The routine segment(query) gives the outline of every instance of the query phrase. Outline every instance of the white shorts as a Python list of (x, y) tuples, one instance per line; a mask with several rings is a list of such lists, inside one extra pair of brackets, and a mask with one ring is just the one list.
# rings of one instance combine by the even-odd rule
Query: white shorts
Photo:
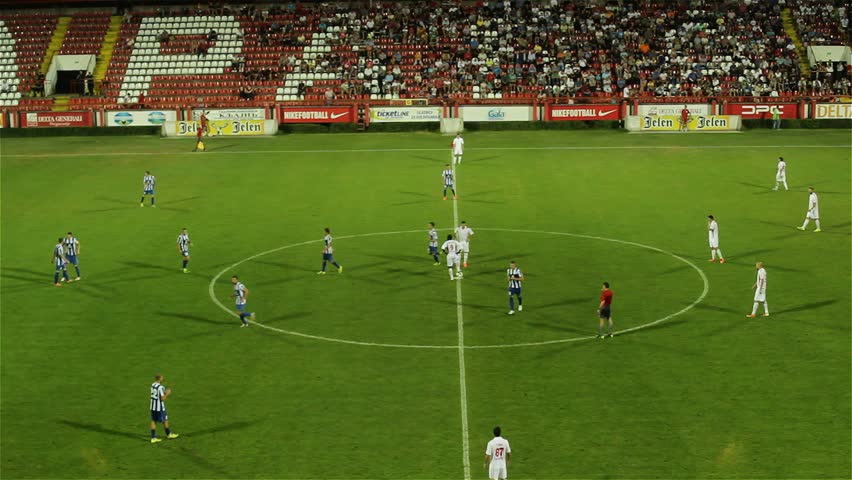
[(447, 254), (446, 256), (447, 266), (449, 267), (453, 267), (453, 266), (458, 264), (459, 258), (458, 259), (458, 254), (453, 253), (451, 254)]
[(806, 218), (813, 219), (819, 219), (819, 213), (818, 209), (811, 210), (809, 210), (806, 215)]
[(491, 463), (489, 467), (489, 479), (496, 480), (502, 480), (507, 478), (507, 471), (505, 463), (499, 464), (495, 463)]
[(756, 302), (765, 302), (766, 300), (766, 294), (765, 290), (761, 291), (757, 290), (755, 291), (754, 300)]
[(781, 182), (787, 181), (786, 180), (786, 176), (784, 175), (776, 175), (776, 181)]
[(718, 239), (710, 239), (709, 242), (709, 247), (712, 249), (718, 249), (719, 247), (719, 243)]
[(463, 155), (463, 150), (458, 148), (457, 148), (453, 150), (453, 155)]
[(465, 253), (469, 253), (469, 242), (460, 242), (462, 241), (459, 242), (460, 248), (460, 252)]

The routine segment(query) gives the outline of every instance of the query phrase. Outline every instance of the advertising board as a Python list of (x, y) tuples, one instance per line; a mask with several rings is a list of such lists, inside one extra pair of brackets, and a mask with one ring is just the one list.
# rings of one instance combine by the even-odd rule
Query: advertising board
[(725, 106), (726, 114), (733, 115), (739, 115), (744, 119), (771, 119), (773, 109), (778, 108), (781, 119), (794, 119), (798, 118), (797, 104), (793, 103), (784, 103), (738, 104), (732, 103)]
[[(740, 129), (741, 125), (741, 117), (733, 115), (693, 115), (687, 124), (687, 130), (690, 132), (710, 132), (735, 131)], [(629, 117), (626, 125), (628, 130), (643, 132), (676, 132), (680, 131), (680, 116), (670, 115), (662, 116), (633, 116)]]
[[(640, 104), (637, 112), (639, 116), (680, 116), (681, 111), (684, 107), (684, 104)], [(691, 104), (686, 104), (686, 106), (692, 116), (706, 116), (711, 114), (710, 108), (710, 104), (699, 104), (693, 103)]]
[[(274, 131), (270, 131), (267, 122), (274, 124), (275, 122), (271, 121), (247, 119), (248, 120), (239, 119), (237, 120), (211, 120), (209, 123), (209, 136), (213, 137), (220, 136), (258, 136), (274, 134)], [(192, 137), (196, 135), (197, 130), (200, 126), (199, 122), (183, 121), (167, 122), (163, 125), (167, 136)]]
[(266, 112), (264, 108), (233, 108), (227, 109), (215, 108), (206, 109), (192, 109), (192, 120), (198, 120), (203, 110), (209, 120), (234, 120), (238, 119), (249, 120), (262, 120), (266, 119)]
[(278, 119), (280, 123), (350, 123), (354, 122), (353, 108), (349, 107), (280, 107)]
[(55, 112), (44, 111), (40, 112), (20, 112), (20, 125), (23, 128), (40, 127), (89, 127), (93, 126), (93, 117), (91, 111), (77, 111)]
[(552, 121), (585, 121), (608, 120), (621, 120), (621, 108), (617, 105), (608, 104), (610, 105), (555, 105), (549, 106), (548, 114), (544, 117)]
[(177, 120), (177, 113), (173, 110), (125, 110), (121, 111), (106, 111), (106, 126), (113, 127), (159, 126), (168, 121), (172, 122)]
[(410, 107), (404, 106), (399, 107), (371, 107), (369, 110), (370, 123), (418, 122), (439, 122), (443, 115), (443, 111), (442, 107), (420, 107), (414, 106)]
[(533, 106), (506, 106), (494, 105), (492, 106), (464, 106), (460, 107), (460, 117), (466, 122), (490, 122), (513, 121), (532, 121)]
[(846, 103), (819, 103), (815, 105), (814, 118), (819, 119), (852, 119), (852, 104)]

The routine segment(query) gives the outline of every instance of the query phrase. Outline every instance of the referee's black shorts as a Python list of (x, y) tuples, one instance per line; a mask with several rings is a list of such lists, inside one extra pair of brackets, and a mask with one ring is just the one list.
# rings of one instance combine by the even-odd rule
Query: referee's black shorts
[(611, 307), (609, 306), (605, 306), (600, 309), (600, 318), (603, 319), (607, 319), (607, 320), (611, 318)]

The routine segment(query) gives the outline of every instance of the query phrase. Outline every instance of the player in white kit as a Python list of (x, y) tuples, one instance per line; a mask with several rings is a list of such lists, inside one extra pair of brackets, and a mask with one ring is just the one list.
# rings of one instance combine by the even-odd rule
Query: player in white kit
[(779, 157), (778, 160), (776, 176), (776, 182), (773, 190), (776, 191), (778, 190), (780, 185), (783, 184), (785, 190), (789, 190), (786, 180), (786, 163), (783, 158), (784, 157)]
[(493, 429), (494, 438), (488, 442), (486, 450), (485, 466), (489, 471), (489, 479), (494, 480), (503, 480), (507, 478), (507, 467), (509, 462), (511, 451), (508, 440), (501, 437), (501, 428), (498, 426)]
[(810, 220), (813, 219), (816, 225), (814, 232), (821, 232), (819, 212), (819, 203), (817, 194), (815, 192), (813, 187), (808, 187), (809, 194), (808, 209), (805, 220), (801, 227), (796, 227), (800, 230), (805, 230)]
[(716, 261), (716, 256), (718, 255), (720, 263), (725, 263), (725, 260), (719, 247), (719, 236), (718, 225), (713, 215), (708, 215), (708, 224), (709, 246), (711, 250), (711, 259), (708, 261), (712, 263)]
[(463, 255), (462, 264), (464, 268), (468, 267), (469, 244), (470, 238), (474, 235), (474, 231), (468, 227), (465, 221), (462, 221), (460, 225), (456, 228), (455, 233), (460, 246), (460, 251)]
[(464, 140), (461, 135), (461, 133), (458, 133), (452, 142), (452, 151), (453, 159), (455, 164), (459, 164), (462, 162), (462, 158), (464, 145)]
[(759, 304), (763, 302), (764, 308), (764, 317), (769, 317), (768, 305), (766, 298), (767, 274), (763, 262), (759, 262), (756, 264), (757, 276), (755, 284), (751, 288), (755, 290), (753, 308), (751, 313), (746, 316), (750, 318), (755, 318), (756, 316)]
[[(447, 239), (440, 248), (445, 252), (450, 279), (451, 280), (455, 280), (456, 276), (461, 279), (463, 275), (460, 268), (460, 254), (459, 256), (460, 248), (459, 243), (454, 239), (452, 235), (447, 235)], [(454, 266), (455, 268), (455, 276), (454, 273)]]

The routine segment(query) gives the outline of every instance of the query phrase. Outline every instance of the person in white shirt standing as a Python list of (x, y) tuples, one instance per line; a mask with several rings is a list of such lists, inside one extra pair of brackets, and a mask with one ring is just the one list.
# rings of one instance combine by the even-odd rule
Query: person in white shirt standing
[(455, 280), (456, 276), (454, 274), (454, 266), (455, 268), (455, 274), (461, 279), (463, 275), (460, 268), (460, 263), (459, 254), (460, 248), (459, 243), (454, 239), (452, 235), (447, 235), (447, 239), (440, 248), (446, 253), (447, 266), (449, 271), (450, 281)]
[(462, 158), (464, 145), (464, 140), (461, 135), (461, 133), (458, 133), (452, 142), (452, 153), (455, 164), (459, 164), (462, 162)]
[(468, 268), (469, 244), (470, 238), (474, 235), (474, 231), (468, 227), (465, 221), (462, 221), (460, 225), (456, 228), (455, 232), (460, 248), (460, 252), (463, 256), (462, 262), (462, 266)]
[(711, 258), (709, 262), (714, 263), (718, 254), (720, 263), (725, 263), (725, 260), (719, 247), (719, 234), (718, 225), (713, 215), (708, 215), (708, 225), (709, 245), (711, 252)]
[(501, 428), (497, 426), (493, 429), (494, 438), (488, 442), (486, 450), (485, 466), (489, 471), (489, 479), (494, 480), (505, 480), (507, 477), (507, 467), (509, 462), (511, 451), (508, 440), (501, 437)]
[(819, 215), (819, 206), (818, 197), (813, 187), (809, 187), (809, 196), (808, 209), (805, 220), (801, 227), (796, 227), (800, 230), (804, 231), (812, 218), (815, 221), (816, 225), (814, 232), (821, 232), (821, 229)]
[(752, 288), (755, 291), (753, 308), (751, 314), (746, 315), (749, 318), (755, 318), (756, 316), (759, 304), (763, 302), (764, 310), (764, 317), (769, 317), (768, 305), (766, 298), (767, 274), (763, 262), (756, 262), (757, 276), (756, 281)]
[(786, 163), (783, 158), (784, 157), (779, 157), (778, 160), (776, 178), (776, 182), (773, 190), (776, 191), (778, 190), (780, 185), (783, 184), (785, 190), (789, 190), (786, 180)]

